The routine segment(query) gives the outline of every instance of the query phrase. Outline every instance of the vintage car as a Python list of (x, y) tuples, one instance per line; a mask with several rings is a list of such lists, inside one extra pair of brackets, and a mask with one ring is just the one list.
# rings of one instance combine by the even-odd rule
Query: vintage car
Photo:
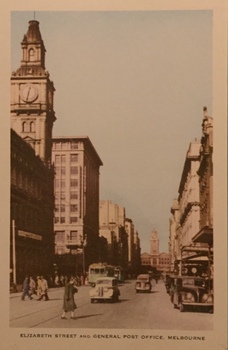
[(165, 278), (164, 284), (165, 283), (166, 292), (170, 295), (171, 295), (174, 283), (176, 276), (175, 276), (171, 274), (167, 274)]
[(91, 302), (92, 303), (95, 301), (110, 301), (115, 302), (119, 301), (120, 291), (117, 285), (118, 281), (113, 277), (99, 277), (101, 278), (97, 278), (95, 285), (90, 291), (89, 294), (90, 294)]
[(207, 310), (212, 313), (213, 311), (213, 280), (205, 278), (190, 276), (181, 276), (176, 278), (173, 293), (172, 301), (175, 308), (179, 308), (181, 312), (185, 311), (187, 309), (193, 309), (197, 311)]
[(135, 285), (135, 287), (136, 293), (141, 292), (149, 292), (150, 294), (152, 287), (151, 282), (151, 278), (149, 274), (142, 274), (138, 275)]

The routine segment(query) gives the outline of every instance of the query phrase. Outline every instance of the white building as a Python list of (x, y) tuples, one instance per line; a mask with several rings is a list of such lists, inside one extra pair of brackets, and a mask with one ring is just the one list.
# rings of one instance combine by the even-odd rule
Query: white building
[(177, 199), (174, 199), (171, 209), (172, 216), (170, 217), (169, 224), (169, 245), (170, 265), (170, 270), (172, 271), (174, 270), (175, 262), (176, 260), (180, 260), (181, 258), (181, 249), (180, 244), (181, 240), (180, 219), (180, 214), (179, 203)]
[(96, 242), (96, 238), (99, 237), (99, 167), (103, 164), (99, 157), (89, 138), (85, 136), (81, 137), (54, 137), (52, 154), (55, 170), (55, 181), (54, 185), (55, 197), (55, 221), (54, 226), (55, 234), (56, 254), (75, 253), (85, 240), (87, 241), (87, 257), (86, 261), (89, 262), (95, 254)]
[(99, 205), (99, 234), (107, 239), (108, 243), (110, 244), (112, 239), (111, 238), (113, 234), (118, 242), (120, 238), (120, 233), (119, 231), (120, 227), (124, 227), (125, 215), (125, 208), (113, 203), (111, 202), (113, 201), (105, 200), (100, 200)]
[(199, 159), (201, 143), (196, 139), (190, 143), (189, 148), (187, 152), (181, 179), (179, 189), (179, 194), (178, 198), (180, 214), (181, 236), (181, 247), (186, 246), (190, 244), (194, 236), (199, 230), (200, 217), (199, 184), (199, 177), (197, 173), (199, 166)]
[(113, 203), (109, 200), (100, 200), (99, 209), (99, 233), (100, 237), (106, 238), (108, 245), (108, 263), (115, 265), (119, 265), (126, 268), (127, 263), (128, 247), (128, 243), (127, 234), (124, 227), (125, 219), (125, 208)]

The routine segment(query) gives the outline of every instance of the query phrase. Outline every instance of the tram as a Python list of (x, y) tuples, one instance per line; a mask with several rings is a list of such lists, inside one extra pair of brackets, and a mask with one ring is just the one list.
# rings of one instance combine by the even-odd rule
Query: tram
[(94, 263), (89, 266), (88, 275), (88, 281), (91, 286), (95, 285), (97, 278), (102, 277), (115, 277), (114, 274), (115, 267), (104, 263)]
[(125, 278), (125, 273), (123, 268), (119, 266), (115, 267), (114, 268), (114, 276), (117, 280), (117, 281), (121, 283), (124, 282)]

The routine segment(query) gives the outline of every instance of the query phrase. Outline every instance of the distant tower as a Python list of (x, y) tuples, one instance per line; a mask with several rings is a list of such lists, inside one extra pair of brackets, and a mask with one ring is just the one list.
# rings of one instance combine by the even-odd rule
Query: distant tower
[(53, 97), (55, 89), (53, 83), (49, 78), (49, 74), (45, 69), (45, 47), (41, 35), (39, 27), (39, 22), (35, 20), (31, 20), (27, 31), (21, 43), (22, 53), (22, 58), (20, 67), (17, 71), (12, 73), (11, 80), (11, 126), (17, 133), (20, 136), (33, 147), (37, 156), (38, 154), (43, 162), (49, 164), (51, 161), (52, 137), (52, 130), (54, 121), (56, 120), (53, 108)]
[(159, 264), (159, 241), (158, 234), (156, 229), (153, 229), (151, 235), (150, 244), (151, 242), (151, 264), (153, 267), (157, 267)]

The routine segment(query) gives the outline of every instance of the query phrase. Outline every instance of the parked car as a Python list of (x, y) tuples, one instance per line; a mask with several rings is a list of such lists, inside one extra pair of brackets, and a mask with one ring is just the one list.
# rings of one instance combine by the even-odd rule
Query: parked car
[(135, 285), (135, 287), (136, 293), (141, 292), (151, 292), (152, 287), (151, 282), (151, 278), (149, 274), (141, 274), (139, 275), (138, 276)]
[(176, 276), (170, 274), (166, 274), (165, 280), (164, 280), (166, 291), (169, 294), (171, 294), (171, 290), (172, 286), (174, 283), (174, 279)]
[(115, 302), (119, 301), (120, 291), (117, 285), (118, 281), (113, 277), (99, 277), (101, 278), (97, 278), (95, 285), (90, 291), (91, 303), (95, 301), (110, 301)]
[(187, 308), (201, 311), (202, 310), (208, 310), (209, 312), (213, 312), (213, 280), (205, 278), (190, 276), (182, 276), (176, 278), (176, 282), (174, 286), (173, 296), (172, 301), (175, 308), (179, 308), (181, 312), (185, 311)]

